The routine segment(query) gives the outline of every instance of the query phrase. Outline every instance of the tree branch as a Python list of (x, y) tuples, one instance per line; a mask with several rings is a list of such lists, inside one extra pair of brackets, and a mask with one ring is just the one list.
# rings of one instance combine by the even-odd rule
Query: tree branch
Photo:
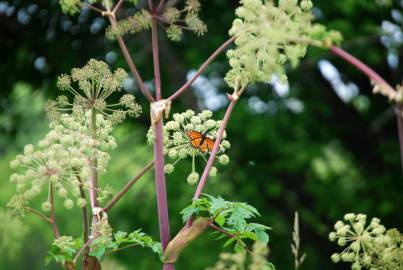
[(191, 86), (194, 82), (205, 70), (217, 57), (220, 53), (221, 53), (231, 44), (235, 41), (236, 37), (237, 36), (233, 36), (221, 45), (202, 65), (193, 77), (187, 82), (178, 90), (167, 99), (171, 101), (172, 101), (178, 97)]
[(126, 184), (119, 193), (116, 194), (111, 200), (103, 209), (106, 212), (110, 210), (126, 193), (148, 170), (152, 168), (154, 164), (154, 160), (150, 162), (143, 168), (143, 169)]

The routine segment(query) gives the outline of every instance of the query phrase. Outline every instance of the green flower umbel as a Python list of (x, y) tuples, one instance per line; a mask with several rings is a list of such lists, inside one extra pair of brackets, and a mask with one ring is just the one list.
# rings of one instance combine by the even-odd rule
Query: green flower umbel
[(65, 74), (58, 77), (57, 84), (58, 88), (62, 90), (71, 92), (74, 96), (74, 102), (70, 103), (67, 97), (61, 96), (55, 100), (48, 103), (46, 110), (52, 118), (59, 116), (61, 112), (70, 110), (74, 107), (78, 107), (86, 111), (93, 109), (106, 116), (113, 124), (122, 122), (127, 116), (138, 117), (142, 111), (140, 105), (135, 102), (135, 96), (128, 94), (123, 95), (117, 103), (108, 104), (107, 99), (115, 92), (121, 91), (123, 81), (127, 78), (127, 73), (122, 69), (118, 68), (113, 73), (109, 70), (108, 65), (104, 62), (91, 59), (83, 68), (73, 68), (70, 75)]
[[(199, 175), (196, 171), (196, 157), (200, 157), (207, 162), (206, 156), (210, 153), (214, 144), (221, 121), (216, 121), (212, 119), (212, 112), (207, 110), (197, 114), (191, 110), (187, 110), (186, 112), (174, 114), (173, 117), (174, 120), (166, 123), (164, 127), (164, 152), (172, 162), (165, 165), (165, 172), (169, 174), (173, 172), (175, 166), (179, 161), (188, 157), (192, 157), (192, 171), (187, 178), (188, 183), (192, 185), (197, 183), (199, 179)], [(230, 142), (225, 139), (226, 135), (224, 131), (223, 139), (219, 146), (219, 162), (224, 165), (228, 164), (229, 160), (228, 156), (224, 154), (226, 150), (230, 148)], [(154, 143), (154, 134), (153, 129), (150, 129), (148, 137), (150, 143)], [(217, 170), (214, 166), (210, 173), (211, 176), (215, 176)]]

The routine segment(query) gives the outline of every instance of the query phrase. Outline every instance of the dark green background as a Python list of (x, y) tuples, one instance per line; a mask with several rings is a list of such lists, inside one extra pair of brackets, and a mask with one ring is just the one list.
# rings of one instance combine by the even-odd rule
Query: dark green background
[[(372, 95), (369, 81), (352, 67), (326, 51), (310, 49), (306, 58), (296, 70), (290, 70), (290, 95), (285, 99), (272, 92), (272, 85), (262, 84), (251, 88), (236, 106), (227, 130), (232, 147), (229, 153), (231, 161), (228, 166), (220, 167), (218, 177), (209, 180), (206, 192), (233, 200), (246, 201), (258, 208), (263, 216), (256, 221), (271, 226), (270, 259), (280, 269), (293, 269), (293, 260), (290, 250), (292, 223), (294, 211), (300, 212), (302, 248), (308, 255), (302, 269), (347, 269), (347, 265), (333, 265), (328, 257), (338, 249), (326, 239), (335, 221), (348, 212), (360, 212), (380, 218), (387, 227), (403, 228), (403, 192), (395, 118), (392, 107), (384, 97)], [(117, 60), (110, 66), (128, 68), (116, 43), (104, 40), (104, 26), (99, 32), (91, 33), (91, 25), (96, 17), (92, 12), (86, 17), (68, 17), (62, 14), (56, 1), (19, 1), (0, 2), (16, 7), (11, 16), (0, 14), (0, 158), (0, 206), (4, 206), (16, 188), (7, 180), (11, 172), (8, 164), (22, 148), (24, 144), (37, 142), (47, 131), (47, 122), (42, 109), (47, 99), (53, 98), (59, 94), (55, 86), (56, 76), (83, 65), (91, 58), (103, 60), (108, 52), (116, 52)], [(316, 0), (318, 21), (343, 33), (345, 40), (344, 47), (354, 55), (368, 63), (393, 85), (400, 83), (402, 67), (390, 68), (387, 63), (387, 50), (380, 42), (380, 27), (384, 20), (392, 21), (391, 9), (402, 10), (397, 4), (390, 8), (378, 7), (373, 0), (348, 0), (338, 1)], [(200, 39), (188, 33), (182, 43), (170, 43), (161, 32), (163, 95), (168, 96), (185, 81), (187, 71), (196, 68), (226, 39), (238, 1), (203, 1), (202, 17), (207, 23), (210, 31)], [(33, 216), (28, 216), (21, 222), (10, 220), (0, 207), (0, 264), (0, 269), (44, 269), (43, 259), (51, 242), (51, 229)], [(102, 176), (101, 182), (111, 184), (117, 190), (152, 158), (152, 147), (147, 145), (145, 135), (148, 128), (148, 108), (142, 95), (136, 90), (135, 94), (144, 108), (144, 115), (139, 119), (126, 121), (115, 133), (119, 146), (113, 153), (109, 172)], [(110, 213), (110, 220), (115, 229), (129, 231), (140, 227), (158, 239), (158, 228), (153, 177), (149, 172)], [(167, 179), (172, 234), (181, 228), (180, 212), (190, 201), (194, 188), (186, 184), (186, 176), (190, 170), (190, 163), (183, 163)], [(177, 265), (177, 269), (203, 269), (214, 264), (223, 244), (207, 234), (204, 239), (199, 239), (185, 252)], [(331, 86), (321, 75), (316, 62), (322, 59), (328, 59), (338, 68), (344, 81), (356, 83), (360, 90), (359, 100), (369, 101), (364, 108), (357, 106), (357, 100), (346, 104), (336, 95)], [(149, 32), (126, 38), (129, 49), (145, 80), (152, 81), (152, 63)], [(147, 250), (131, 249), (107, 258), (127, 269), (160, 269), (158, 258)], [(61, 208), (58, 214), (62, 234), (80, 236), (80, 210), (66, 211)], [(173, 104), (173, 112), (180, 112), (188, 108), (198, 110), (198, 97), (190, 90)], [(253, 113), (247, 103), (253, 96), (277, 106), (276, 112)], [(206, 76), (223, 78), (228, 68), (225, 56), (221, 56), (206, 72)], [(305, 104), (302, 113), (294, 113), (285, 105), (287, 98), (297, 98)], [(36, 69), (34, 63), (39, 56), (47, 59), (44, 68)], [(72, 30), (62, 30), (67, 20), (71, 21)], [(223, 116), (223, 110), (215, 112), (216, 120)], [(223, 83), (218, 91), (225, 93), (227, 89)], [(57, 265), (51, 265), (46, 269), (58, 269)], [(28, 20), (24, 13), (33, 11)], [(107, 269), (120, 269), (114, 265)], [(398, 52), (402, 49), (398, 46), (394, 49)]]

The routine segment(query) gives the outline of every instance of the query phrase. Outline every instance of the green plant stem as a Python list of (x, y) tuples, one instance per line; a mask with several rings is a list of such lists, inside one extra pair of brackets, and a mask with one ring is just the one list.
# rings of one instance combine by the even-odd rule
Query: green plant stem
[[(164, 251), (170, 240), (169, 218), (167, 197), (164, 167), (163, 140), (163, 126), (162, 117), (156, 124), (155, 129), (154, 159), (155, 161), (155, 175), (157, 199), (158, 215), (159, 220), (160, 238), (163, 250)], [(154, 69), (156, 96), (157, 101), (161, 100), (162, 96), (161, 91), (161, 85), (158, 42), (157, 27), (157, 19), (154, 15), (153, 19), (152, 30), (152, 45)], [(172, 264), (163, 264), (163, 270), (174, 270), (174, 265)]]
[(95, 240), (95, 238), (90, 238), (92, 239), (88, 239), (77, 253), (73, 259), (73, 263), (76, 264), (77, 261), (80, 256), (88, 247), (91, 243), (91, 242)]
[(178, 90), (167, 99), (171, 101), (172, 101), (177, 98), (192, 85), (197, 78), (201, 76), (201, 75), (212, 62), (230, 45), (235, 41), (236, 37), (237, 36), (233, 36), (225, 42), (218, 48), (216, 50), (200, 67), (193, 77), (188, 81)]
[(251, 250), (240, 240), (237, 237), (237, 236), (231, 233), (230, 233), (223, 229), (215, 225), (213, 221), (211, 220), (210, 219), (209, 225), (211, 228), (226, 235), (227, 236), (236, 240), (236, 242), (240, 244), (247, 252), (253, 256), (253, 254)]
[[(94, 213), (94, 209), (99, 207), (98, 196), (98, 171), (97, 173), (98, 166), (98, 162), (96, 158), (91, 158), (91, 173), (89, 179), (89, 191), (92, 214), (92, 228), (90, 234), (89, 240), (94, 239), (97, 232), (93, 229), (98, 222), (98, 216)], [(91, 129), (93, 138), (95, 139), (97, 130), (96, 121), (96, 109), (92, 107), (91, 114)], [(92, 270), (96, 270), (100, 269), (100, 265), (96, 257), (89, 257), (87, 262), (84, 262), (88, 265), (87, 267)]]
[(105, 255), (108, 255), (119, 251), (124, 250), (131, 247), (137, 246), (140, 244), (136, 243), (132, 243), (134, 244), (130, 244), (120, 248), (114, 249), (105, 253)]
[(147, 164), (143, 169), (126, 184), (119, 193), (116, 194), (111, 200), (103, 209), (106, 212), (110, 210), (128, 191), (148, 170), (152, 168), (154, 164), (154, 160), (153, 160)]
[(41, 218), (43, 220), (50, 224), (52, 223), (50, 218), (47, 217), (47, 216), (40, 212), (32, 208), (28, 207), (23, 207), (25, 210), (34, 214)]

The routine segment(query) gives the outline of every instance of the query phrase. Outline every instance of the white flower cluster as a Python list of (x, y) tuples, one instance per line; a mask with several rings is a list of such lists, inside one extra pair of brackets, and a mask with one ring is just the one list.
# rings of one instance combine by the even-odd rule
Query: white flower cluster
[[(207, 162), (206, 155), (212, 150), (207, 147), (206, 139), (213, 141), (215, 141), (221, 122), (211, 119), (213, 112), (206, 110), (198, 114), (191, 110), (188, 110), (183, 113), (177, 113), (173, 115), (173, 120), (166, 123), (164, 127), (164, 153), (172, 162), (165, 165), (165, 172), (169, 174), (173, 172), (175, 166), (179, 161), (188, 157), (192, 157), (192, 171), (187, 178), (188, 183), (192, 185), (197, 183), (199, 179), (199, 175), (196, 171), (196, 166), (195, 161), (198, 156)], [(219, 155), (218, 159), (221, 164), (225, 165), (229, 163), (229, 158), (225, 153), (226, 150), (230, 148), (231, 144), (226, 138), (226, 133), (224, 132), (222, 141), (219, 146)], [(150, 144), (154, 143), (154, 130), (151, 128), (148, 133), (148, 140)], [(216, 176), (217, 169), (214, 166), (210, 172), (210, 176)], [(192, 138), (188, 133), (192, 131), (196, 132), (200, 135), (196, 135)]]
[(341, 35), (337, 32), (332, 31), (327, 32), (325, 27), (317, 24), (312, 24), (313, 16), (311, 12), (313, 6), (312, 1), (308, 0), (241, 0), (241, 6), (235, 10), (238, 18), (235, 19), (231, 28), (229, 34), (236, 37), (235, 43), (236, 47), (227, 52), (231, 69), (227, 74), (225, 79), (228, 85), (237, 91), (250, 83), (259, 82), (270, 82), (274, 75), (279, 78), (279, 82), (286, 83), (287, 79), (285, 72), (285, 65), (288, 61), (294, 67), (298, 65), (301, 58), (305, 55), (308, 45), (322, 46), (326, 44), (327, 46), (333, 42), (341, 40)]
[(338, 246), (348, 246), (340, 253), (336, 253), (331, 256), (332, 262), (336, 262), (342, 261), (352, 263), (351, 267), (353, 270), (368, 269), (383, 269), (387, 270), (398, 269), (403, 266), (403, 237), (396, 229), (388, 230), (381, 224), (379, 218), (373, 218), (367, 227), (367, 216), (363, 214), (357, 214), (349, 213), (344, 216), (344, 221), (337, 221), (334, 227), (335, 231), (329, 234), (330, 241), (337, 241)]
[[(15, 160), (11, 161), (10, 166), (20, 172), (11, 175), (10, 181), (16, 184), (18, 194), (11, 199), (8, 206), (14, 209), (16, 214), (25, 212), (23, 210), (30, 200), (39, 195), (44, 186), (52, 185), (56, 190), (56, 194), (64, 199), (64, 206), (69, 209), (73, 207), (75, 199), (77, 206), (82, 207), (86, 204), (85, 200), (80, 197), (80, 187), (87, 189), (91, 188), (86, 181), (90, 174), (92, 168), (91, 159), (96, 158), (98, 163), (97, 170), (101, 171), (105, 171), (110, 157), (106, 151), (110, 150), (116, 147), (116, 143), (114, 137), (110, 135), (112, 130), (112, 126), (110, 122), (104, 118), (101, 114), (97, 114), (96, 118), (97, 132), (93, 135), (90, 123), (90, 112), (75, 111), (73, 114), (62, 114), (60, 118), (50, 123), (50, 131), (43, 140), (39, 141), (38, 145), (35, 149), (33, 145), (25, 146), (24, 153), (17, 156)], [(50, 205), (49, 198), (42, 204), (43, 211), (50, 211)]]
[(67, 97), (63, 96), (58, 97), (56, 100), (48, 102), (46, 110), (52, 120), (60, 116), (60, 112), (65, 112), (69, 110), (74, 110), (77, 106), (83, 110), (95, 109), (98, 112), (106, 115), (113, 124), (122, 122), (127, 116), (134, 117), (138, 117), (142, 111), (141, 105), (137, 104), (133, 95), (127, 94), (123, 95), (117, 103), (112, 104), (108, 104), (107, 100), (113, 93), (121, 90), (123, 82), (127, 77), (127, 73), (122, 69), (118, 68), (112, 73), (105, 62), (91, 59), (83, 68), (73, 68), (70, 75), (64, 74), (58, 77), (57, 85), (60, 90), (64, 91), (68, 91), (74, 95), (74, 102), (70, 103)]

